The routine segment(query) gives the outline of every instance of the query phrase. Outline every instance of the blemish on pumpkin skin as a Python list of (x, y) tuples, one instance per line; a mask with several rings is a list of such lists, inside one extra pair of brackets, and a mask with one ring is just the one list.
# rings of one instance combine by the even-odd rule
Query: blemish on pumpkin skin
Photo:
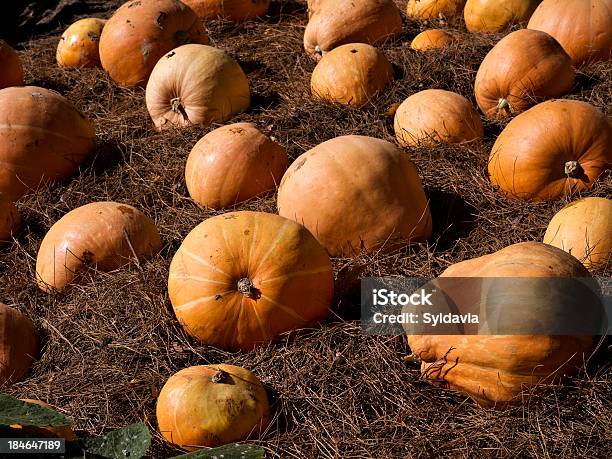
[(91, 31), (89, 31), (87, 35), (88, 35), (88, 38), (92, 41), (99, 41), (99, 36), (95, 33)]
[(250, 234), (250, 230), (246, 229), (243, 234), (246, 236), (248, 236)]
[(229, 215), (224, 215), (223, 218), (226, 219), (235, 219), (236, 217), (236, 215), (232, 214), (227, 214)]
[(300, 160), (296, 165), (295, 172), (296, 172), (304, 165), (307, 160), (305, 157), (304, 159)]
[(121, 205), (117, 207), (117, 211), (118, 210), (123, 214), (133, 214), (133, 212), (134, 212), (132, 208), (125, 206), (121, 206)]
[(168, 14), (162, 11), (159, 14), (154, 20), (154, 24), (159, 28), (163, 30), (164, 28), (162, 24), (162, 20), (163, 21), (166, 19), (167, 15)]
[(147, 61), (151, 50), (151, 46), (150, 43), (146, 40), (145, 39), (141, 45), (141, 51), (143, 56), (143, 60), (146, 64), (146, 60)]
[(136, 7), (141, 5), (141, 1), (139, 0), (137, 0), (133, 2), (129, 5), (128, 4), (128, 8), (131, 8)]

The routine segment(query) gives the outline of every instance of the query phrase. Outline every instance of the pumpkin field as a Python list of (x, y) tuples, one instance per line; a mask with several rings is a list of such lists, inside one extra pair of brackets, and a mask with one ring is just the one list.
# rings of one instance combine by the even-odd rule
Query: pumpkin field
[(612, 0), (111, 0), (48, 0), (11, 3), (0, 42), (0, 439), (21, 429), (2, 409), (3, 397), (41, 402), (71, 419), (72, 425), (35, 430), (34, 437), (92, 438), (141, 422), (152, 436), (147, 452), (128, 457), (167, 458), (205, 449), (242, 442), (272, 458), (486, 458), (491, 457), (606, 458), (612, 445), (612, 347), (608, 336), (377, 336), (361, 331), (361, 279), (373, 277), (505, 277), (610, 278), (612, 269)]

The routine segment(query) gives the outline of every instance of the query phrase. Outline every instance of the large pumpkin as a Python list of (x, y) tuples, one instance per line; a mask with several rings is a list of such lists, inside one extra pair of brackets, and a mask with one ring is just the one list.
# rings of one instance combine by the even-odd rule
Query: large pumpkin
[(20, 86), (24, 84), (23, 73), (23, 69), (20, 57), (14, 49), (8, 45), (5, 41), (0, 39), (0, 89), (13, 86)]
[(10, 196), (8, 194), (0, 192), (0, 244), (10, 241), (17, 231), (21, 223), (21, 217), (18, 210)]
[(36, 264), (37, 284), (45, 292), (60, 291), (72, 283), (84, 282), (89, 267), (104, 271), (111, 271), (129, 263), (135, 256), (142, 259), (150, 257), (159, 251), (161, 245), (159, 233), (152, 220), (140, 211), (130, 205), (113, 202), (95, 202), (77, 208), (69, 212), (53, 225), (44, 237), (38, 252)]
[(443, 48), (455, 41), (456, 39), (452, 34), (442, 29), (428, 29), (415, 36), (410, 45), (411, 49), (418, 51), (426, 51)]
[(64, 98), (60, 94), (43, 88), (26, 86), (6, 88), (0, 91), (0, 161), (3, 165), (0, 169), (0, 192), (5, 192), (15, 199), (30, 191), (35, 190), (46, 182), (60, 180), (73, 174), (90, 153), (94, 145), (95, 137), (93, 125)]
[(217, 209), (227, 207), (275, 189), (287, 167), (288, 159), (283, 147), (265, 135), (252, 123), (236, 123), (217, 128), (200, 139), (192, 149), (187, 161), (185, 172), (186, 184), (191, 198), (201, 206)]
[(432, 225), (430, 212), (425, 194), (415, 167), (408, 155), (389, 142), (371, 137), (350, 135), (335, 138), (322, 143), (298, 157), (285, 174), (278, 190), (278, 208), (279, 214), (305, 225), (316, 237), (332, 256), (356, 256), (363, 251), (368, 252), (379, 250), (389, 251), (407, 243), (427, 240), (431, 235)]
[(254, 374), (246, 369), (232, 365), (221, 364), (188, 367), (172, 375), (161, 390), (157, 401), (156, 412), (159, 431), (168, 442), (192, 451), (202, 447), (213, 447), (247, 439), (264, 431), (270, 421), (270, 408), (265, 388)]
[(270, 4), (270, 0), (183, 0), (184, 3), (193, 9), (196, 14), (201, 18), (207, 20), (222, 18), (228, 20), (236, 22), (241, 22), (263, 16), (267, 13)]
[(594, 107), (584, 102), (572, 100), (555, 100), (541, 103), (514, 118), (500, 134), (492, 149), (488, 166), (489, 175), (493, 184), (511, 197), (535, 201), (559, 199), (569, 195), (589, 189), (600, 174), (612, 166), (612, 125), (603, 113)]
[[(576, 374), (585, 354), (589, 352), (593, 344), (593, 336), (498, 335), (408, 335), (408, 342), (414, 356), (422, 360), (421, 373), (425, 379), (465, 393), (484, 405), (496, 404), (503, 406), (514, 399), (524, 390), (545, 380), (551, 382), (563, 375)], [(512, 245), (492, 254), (464, 261), (451, 266), (441, 274), (440, 278), (457, 278), (482, 277), (482, 292), (467, 292), (475, 295), (463, 295), (459, 292), (455, 298), (477, 298), (480, 309), (492, 312), (509, 304), (508, 300), (513, 293), (499, 290), (504, 288), (503, 283), (489, 284), (493, 288), (487, 289), (487, 279), (508, 278), (541, 278), (590, 277), (589, 273), (576, 259), (559, 249), (537, 242), (526, 242)], [(529, 316), (524, 315), (521, 319), (536, 326), (539, 321), (548, 322), (548, 317), (538, 317), (556, 306), (548, 303), (548, 298), (556, 298), (556, 295), (543, 295), (541, 303), (532, 305)], [(563, 304), (576, 308), (575, 314), (581, 314), (582, 305), (580, 297)], [(522, 292), (517, 297), (520, 305), (521, 298), (539, 296), (533, 292)], [(460, 312), (466, 305), (460, 300), (453, 305)], [(561, 284), (550, 283), (549, 288), (562, 289)], [(503, 316), (503, 309), (494, 312)], [(518, 280), (520, 285), (528, 285), (522, 280)]]
[(163, 56), (155, 66), (146, 87), (146, 105), (156, 127), (161, 130), (171, 127), (183, 127), (193, 125), (207, 125), (214, 122), (223, 122), (248, 108), (250, 104), (250, 96), (248, 80), (240, 66), (223, 50), (206, 45), (190, 44), (175, 49)]
[(526, 23), (535, 9), (542, 0), (467, 0), (464, 10), (464, 18), (467, 29), (471, 32), (491, 33), (500, 32), (512, 25)]
[(555, 39), (543, 32), (524, 29), (509, 34), (497, 43), (485, 57), (478, 70), (475, 83), (475, 94), (478, 105), (488, 118), (504, 117), (523, 111), (545, 99), (558, 97), (568, 92), (573, 86), (575, 75), (572, 65), (571, 59)]
[(549, 224), (544, 235), (543, 242), (554, 246), (566, 251), (582, 262), (587, 268), (603, 266), (610, 262), (612, 254), (612, 200), (600, 197), (587, 197), (571, 203), (567, 205), (554, 215)]
[(99, 46), (100, 37), (106, 20), (94, 18), (86, 18), (77, 21), (70, 26), (61, 36), (56, 52), (56, 60), (61, 67), (95, 67), (100, 65)]
[(424, 21), (432, 19), (446, 18), (450, 18), (460, 14), (463, 10), (466, 0), (409, 0), (407, 4), (407, 16), (412, 19)]
[(351, 43), (361, 43), (376, 44), (392, 38), (402, 33), (402, 25), (400, 11), (392, 0), (371, 0), (365, 1), (341, 0), (323, 1), (317, 4), (316, 8), (310, 18), (304, 34), (304, 47), (308, 54), (318, 57), (340, 45)]
[(361, 106), (369, 102), (373, 97), (387, 86), (393, 78), (393, 67), (381, 51), (370, 45), (361, 43), (354, 43), (340, 46), (325, 54), (314, 69), (311, 79), (311, 90), (314, 97), (348, 105)]
[(117, 83), (124, 86), (145, 85), (154, 66), (161, 57), (176, 47), (189, 43), (207, 44), (209, 40), (201, 21), (193, 10), (178, 0), (131, 0), (122, 5), (106, 23), (100, 38), (99, 51), (102, 66)]
[(399, 106), (395, 114), (394, 124), (395, 134), (399, 144), (403, 146), (430, 145), (437, 142), (448, 143), (457, 143), (468, 142), (483, 137), (484, 129), (478, 114), (469, 101), (461, 95), (453, 92), (437, 89), (429, 89), (411, 95)]
[(0, 303), (0, 386), (13, 384), (23, 379), (27, 374), (38, 355), (39, 341), (37, 331), (33, 322), (23, 314), (15, 309)]
[[(21, 435), (29, 438), (33, 437), (36, 438), (62, 438), (68, 441), (74, 441), (78, 439), (71, 425), (61, 426), (26, 426), (18, 424), (13, 424), (9, 426), (13, 431), (17, 431)], [(31, 404), (37, 405), (48, 409), (55, 410), (52, 406), (42, 401), (31, 399), (21, 399), (21, 401)]]
[(228, 350), (251, 350), (257, 345), (269, 342), (284, 332), (309, 326), (327, 317), (333, 294), (333, 278), (330, 259), (321, 246), (306, 228), (292, 221), (273, 214), (243, 211), (223, 214), (206, 220), (189, 233), (175, 255), (170, 266), (168, 292), (177, 318), (188, 333), (204, 343)]
[(575, 67), (581, 67), (595, 62), (609, 60), (612, 55), (612, 0), (544, 0), (534, 12), (528, 24), (528, 28), (543, 31), (554, 37), (571, 57)]

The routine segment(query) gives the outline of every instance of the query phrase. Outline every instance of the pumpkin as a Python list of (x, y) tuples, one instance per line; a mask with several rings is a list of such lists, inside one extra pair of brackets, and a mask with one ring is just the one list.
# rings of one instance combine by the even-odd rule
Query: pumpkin
[(270, 421), (270, 408), (265, 388), (255, 375), (248, 370), (234, 365), (220, 364), (187, 367), (171, 376), (160, 391), (156, 407), (156, 413), (159, 430), (165, 439), (170, 443), (191, 451), (204, 447), (213, 447), (244, 440), (265, 430)]
[(575, 67), (581, 67), (595, 62), (609, 60), (612, 56), (612, 0), (543, 0), (531, 17), (528, 24), (528, 28), (545, 32), (554, 37), (571, 57)]
[[(73, 441), (77, 440), (77, 437), (70, 425), (62, 426), (25, 426), (18, 424), (9, 425), (12, 430), (25, 436), (39, 438), (63, 438), (68, 441)], [(24, 402), (37, 405), (48, 409), (55, 410), (52, 406), (42, 401), (31, 399), (20, 399)]]
[(116, 83), (125, 86), (145, 85), (154, 66), (161, 57), (176, 47), (189, 43), (207, 44), (209, 40), (201, 21), (193, 10), (178, 0), (132, 0), (123, 4), (107, 22), (100, 37), (99, 52), (102, 66)]
[(314, 97), (321, 99), (348, 105), (362, 106), (369, 102), (374, 96), (385, 88), (393, 79), (393, 67), (381, 51), (368, 44), (354, 43), (340, 46), (327, 53), (318, 63), (313, 72), (311, 79), (311, 90)]
[(596, 268), (609, 262), (612, 254), (612, 200), (600, 197), (587, 197), (571, 203), (567, 205), (554, 215), (549, 224), (544, 235), (543, 242), (554, 246), (566, 251), (578, 259), (588, 268)]
[(60, 67), (72, 67), (76, 68), (85, 67), (95, 67), (100, 65), (99, 46), (100, 36), (106, 21), (101, 19), (93, 18), (87, 18), (76, 21), (62, 34), (56, 52), (56, 60)]
[(237, 123), (224, 126), (212, 131), (199, 140), (192, 149), (186, 164), (185, 177), (187, 188), (192, 199), (201, 206), (216, 209), (230, 206), (275, 189), (287, 167), (288, 159), (284, 148), (261, 132), (253, 123)]
[(411, 19), (424, 21), (433, 19), (437, 19), (442, 17), (446, 18), (450, 18), (460, 14), (463, 10), (466, 0), (409, 0), (407, 4), (407, 16)]
[(160, 250), (161, 244), (159, 233), (152, 220), (136, 208), (126, 204), (111, 202), (95, 202), (77, 208), (69, 212), (53, 225), (44, 238), (39, 249), (36, 262), (37, 285), (45, 292), (60, 291), (72, 283), (79, 283), (85, 280), (88, 268), (93, 268), (103, 271), (112, 271), (128, 263), (135, 257), (142, 259), (149, 258)]
[(21, 60), (17, 52), (4, 41), (0, 39), (0, 89), (13, 86), (20, 86), (24, 84), (23, 71)]
[(174, 49), (161, 58), (153, 70), (146, 88), (146, 106), (158, 131), (172, 127), (184, 127), (192, 125), (206, 125), (216, 122), (223, 122), (248, 108), (250, 104), (250, 96), (248, 80), (240, 66), (223, 50), (206, 45), (190, 44)]
[(333, 276), (329, 257), (309, 231), (301, 225), (274, 214), (244, 211), (223, 214), (207, 219), (192, 230), (184, 240), (171, 262), (168, 286), (169, 296), (177, 318), (187, 332), (201, 342), (224, 349), (249, 351), (258, 345), (268, 343), (283, 333), (317, 323), (327, 317), (333, 296)]
[[(481, 404), (503, 407), (518, 397), (521, 391), (544, 381), (552, 382), (563, 375), (574, 375), (583, 361), (583, 354), (589, 352), (593, 344), (593, 336), (499, 335), (408, 335), (408, 342), (414, 356), (422, 361), (421, 372), (423, 378), (430, 381), (467, 394)], [(486, 282), (500, 278), (545, 278), (590, 277), (588, 271), (573, 257), (557, 248), (536, 242), (525, 242), (512, 245), (491, 254), (463, 261), (451, 266), (441, 274), (440, 278), (459, 278), (478, 277), (483, 278), (480, 293), (472, 287), (470, 292), (443, 293), (453, 299), (453, 307), (458, 311), (467, 306), (470, 298), (479, 302), (481, 309), (503, 315), (503, 307), (509, 308), (507, 298), (513, 296), (512, 292), (502, 292), (503, 284), (498, 281), (488, 289)], [(549, 304), (548, 298), (558, 298), (554, 295), (537, 296), (537, 292), (520, 292), (519, 298), (527, 296), (543, 298), (540, 304), (529, 303), (530, 315), (522, 315), (520, 320), (525, 320), (535, 325), (540, 320), (547, 321), (546, 312), (556, 306)], [(581, 312), (583, 299), (578, 298), (563, 304), (576, 307), (576, 313)], [(546, 283), (547, 287), (563, 290), (559, 283)], [(527, 285), (521, 280), (519, 285)]]
[(472, 32), (487, 33), (493, 33), (500, 32), (512, 25), (526, 23), (538, 5), (543, 0), (467, 0), (464, 10), (464, 18), (468, 31)]
[(302, 224), (311, 231), (332, 256), (356, 256), (362, 252), (391, 251), (407, 243), (425, 241), (431, 236), (432, 225), (430, 212), (425, 194), (415, 167), (408, 155), (389, 142), (371, 137), (350, 135), (335, 138), (322, 143), (297, 158), (284, 175), (279, 187), (277, 204), (279, 214)]
[(442, 49), (456, 40), (454, 36), (448, 32), (442, 29), (428, 29), (418, 34), (412, 41), (410, 46), (412, 50), (423, 51), (428, 51), (434, 49)]
[(23, 379), (27, 374), (38, 355), (39, 343), (37, 331), (33, 322), (23, 314), (15, 309), (0, 303), (0, 386), (13, 384)]
[(438, 142), (445, 143), (460, 143), (482, 138), (484, 133), (483, 125), (477, 112), (466, 98), (456, 93), (438, 89), (429, 89), (411, 95), (399, 106), (395, 114), (394, 124), (395, 134), (398, 142), (401, 146), (410, 147), (420, 145), (432, 145)]
[(572, 67), (571, 59), (555, 39), (543, 32), (524, 29), (511, 33), (499, 41), (485, 57), (478, 70), (475, 83), (475, 94), (478, 105), (488, 118), (502, 118), (525, 110), (544, 99), (558, 97), (570, 91), (574, 83), (575, 73)]
[(270, 4), (270, 0), (183, 0), (184, 3), (194, 10), (199, 17), (206, 20), (221, 18), (236, 22), (241, 22), (263, 16), (267, 13)]
[(72, 175), (92, 151), (95, 140), (93, 125), (60, 94), (43, 88), (26, 86), (27, 87), (11, 87), (0, 90), (0, 160), (3, 165), (0, 169), (0, 191), (9, 194), (13, 200), (30, 191), (35, 190), (47, 182), (60, 180)]
[(307, 7), (308, 17), (310, 18), (319, 8), (321, 4), (324, 0), (307, 0)]
[(10, 241), (19, 228), (21, 223), (21, 216), (13, 201), (7, 193), (0, 193), (0, 244)]
[(500, 134), (492, 149), (488, 166), (489, 175), (492, 183), (510, 197), (533, 201), (554, 200), (590, 189), (597, 178), (602, 172), (612, 166), (612, 126), (604, 114), (594, 107), (584, 102), (573, 100), (554, 100), (539, 104), (514, 118)]
[(325, 53), (342, 44), (357, 43), (377, 44), (395, 37), (403, 32), (400, 11), (392, 0), (371, 0), (357, 2), (353, 0), (337, 0), (335, 1), (323, 1), (317, 4), (308, 22), (304, 36), (304, 47), (307, 53), (317, 58)]

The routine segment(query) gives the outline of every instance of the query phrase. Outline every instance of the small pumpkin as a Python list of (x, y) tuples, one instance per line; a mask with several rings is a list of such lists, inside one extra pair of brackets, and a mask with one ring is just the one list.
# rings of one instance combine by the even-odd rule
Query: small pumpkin
[(304, 47), (307, 53), (317, 58), (337, 47), (344, 44), (355, 43), (377, 44), (393, 38), (402, 33), (403, 29), (399, 9), (392, 0), (371, 0), (357, 2), (353, 0), (338, 0), (334, 1), (322, 1), (316, 5), (307, 25), (304, 36)]
[(478, 70), (475, 83), (475, 94), (478, 105), (488, 118), (501, 118), (523, 111), (545, 99), (558, 97), (570, 91), (574, 83), (575, 75), (570, 57), (553, 37), (543, 32), (523, 29), (511, 33), (498, 42), (485, 57)]
[(177, 318), (187, 332), (201, 342), (224, 349), (249, 351), (258, 345), (268, 343), (283, 333), (317, 323), (327, 317), (333, 296), (333, 276), (330, 259), (321, 246), (305, 227), (275, 214), (243, 211), (223, 214), (205, 220), (188, 234), (171, 262), (168, 285), (169, 296)]
[(21, 224), (21, 216), (13, 201), (7, 193), (0, 193), (0, 244), (9, 242), (18, 230)]
[(152, 220), (139, 210), (130, 205), (113, 202), (95, 202), (77, 208), (69, 212), (53, 225), (44, 238), (39, 249), (36, 262), (36, 278), (39, 288), (46, 292), (61, 291), (70, 284), (84, 282), (88, 268), (94, 268), (103, 271), (111, 271), (127, 264), (135, 257), (142, 259), (150, 258), (161, 249), (161, 243), (159, 233)]
[(547, 228), (543, 239), (544, 243), (552, 245), (566, 251), (578, 259), (588, 268), (597, 268), (608, 263), (612, 255), (612, 200), (600, 197), (587, 197), (568, 204), (553, 216)]
[(467, 0), (464, 10), (464, 18), (468, 31), (472, 32), (487, 33), (493, 33), (500, 32), (512, 25), (526, 23), (538, 5), (543, 0)]
[(173, 127), (185, 127), (193, 125), (206, 125), (216, 122), (225, 122), (234, 115), (247, 109), (250, 104), (250, 96), (248, 80), (240, 66), (223, 50), (206, 45), (188, 44), (177, 48), (163, 56), (155, 66), (146, 87), (146, 106), (157, 129), (161, 130)]
[(393, 67), (381, 51), (370, 45), (361, 43), (354, 43), (340, 46), (325, 54), (314, 69), (311, 79), (311, 90), (314, 97), (321, 99), (348, 105), (362, 106), (369, 102), (374, 96), (385, 88), (394, 79)]
[[(62, 438), (68, 441), (74, 441), (78, 439), (71, 425), (61, 426), (25, 426), (17, 424), (14, 424), (9, 427), (14, 431), (16, 431), (27, 437), (44, 438)], [(42, 401), (31, 399), (21, 399), (21, 401), (41, 406), (48, 409), (55, 410), (52, 406)]]
[(37, 87), (11, 87), (0, 90), (0, 161), (4, 165), (0, 169), (0, 192), (5, 192), (13, 199), (17, 199), (28, 191), (36, 190), (47, 182), (61, 180), (73, 174), (81, 163), (88, 157), (94, 146), (95, 135), (92, 123), (76, 110), (72, 104), (57, 92)]
[(224, 208), (255, 197), (261, 194), (275, 189), (287, 167), (288, 159), (285, 150), (282, 146), (265, 135), (253, 123), (236, 123), (217, 128), (200, 139), (192, 149), (187, 161), (185, 172), (186, 185), (192, 199), (201, 206), (216, 209)]
[(266, 15), (270, 4), (270, 0), (182, 0), (186, 5), (193, 9), (196, 14), (201, 18), (207, 20), (222, 18), (234, 22), (242, 22), (260, 17)]
[(407, 4), (407, 15), (410, 19), (423, 21), (441, 18), (451, 18), (460, 14), (463, 10), (466, 0), (409, 0)]
[(545, 32), (554, 37), (571, 57), (575, 67), (582, 67), (596, 62), (609, 60), (612, 56), (612, 0), (543, 0), (529, 19), (528, 28)]
[(77, 21), (70, 26), (61, 36), (56, 52), (56, 59), (59, 66), (76, 68), (87, 67), (95, 67), (100, 66), (99, 45), (100, 37), (106, 20), (94, 18), (86, 18)]
[(1, 89), (13, 86), (21, 86), (24, 84), (23, 69), (21, 60), (17, 52), (3, 40), (0, 39), (0, 89)]
[(423, 51), (427, 51), (435, 49), (441, 49), (456, 41), (456, 38), (450, 33), (442, 29), (428, 29), (418, 34), (412, 41), (410, 46), (412, 50)]
[(0, 386), (13, 384), (22, 380), (28, 373), (34, 361), (38, 356), (39, 344), (39, 340), (36, 328), (33, 322), (27, 317), (19, 311), (4, 304), (0, 303)]
[(604, 114), (596, 108), (585, 102), (573, 100), (554, 100), (539, 104), (514, 118), (500, 134), (492, 149), (488, 166), (489, 175), (492, 183), (510, 197), (533, 201), (554, 200), (590, 189), (595, 181), (602, 172), (612, 166), (612, 126)]
[(99, 51), (102, 66), (115, 82), (123, 86), (144, 86), (154, 66), (162, 56), (179, 46), (190, 43), (208, 44), (209, 40), (201, 21), (193, 10), (178, 0), (132, 0), (123, 4), (112, 16), (105, 25), (100, 38)]
[(484, 129), (478, 114), (469, 101), (461, 95), (453, 92), (437, 89), (429, 89), (411, 95), (400, 105), (395, 114), (394, 124), (395, 134), (398, 142), (401, 146), (408, 147), (420, 145), (432, 145), (438, 142), (445, 143), (459, 143), (472, 141), (483, 137)]
[(432, 225), (430, 212), (425, 194), (415, 167), (408, 155), (389, 142), (366, 136), (349, 135), (335, 138), (322, 143), (297, 158), (284, 175), (279, 187), (277, 204), (279, 214), (296, 221), (308, 228), (332, 256), (354, 257), (362, 252), (391, 251), (407, 243), (426, 241), (431, 235)]
[(156, 413), (159, 430), (165, 439), (170, 443), (191, 451), (206, 447), (215, 447), (246, 439), (264, 431), (270, 421), (270, 407), (265, 389), (257, 377), (248, 370), (234, 365), (221, 364), (188, 367), (176, 373), (169, 378), (160, 392), (156, 407)]

